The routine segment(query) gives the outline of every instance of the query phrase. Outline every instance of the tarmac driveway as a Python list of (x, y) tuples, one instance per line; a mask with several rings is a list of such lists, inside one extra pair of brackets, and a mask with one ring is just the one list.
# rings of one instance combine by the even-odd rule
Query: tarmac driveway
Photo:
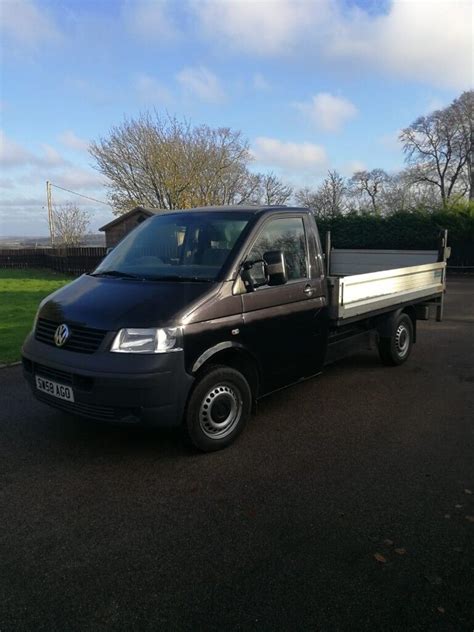
[(268, 397), (237, 444), (217, 454), (197, 455), (182, 447), (174, 434), (100, 426), (73, 420), (34, 401), (22, 379), (20, 367), (0, 370), (0, 631), (173, 630), (464, 630), (474, 630), (474, 279), (449, 279), (445, 321), (420, 323), (418, 342), (408, 363), (398, 368), (382, 368), (375, 352), (367, 352), (332, 366), (322, 377)]

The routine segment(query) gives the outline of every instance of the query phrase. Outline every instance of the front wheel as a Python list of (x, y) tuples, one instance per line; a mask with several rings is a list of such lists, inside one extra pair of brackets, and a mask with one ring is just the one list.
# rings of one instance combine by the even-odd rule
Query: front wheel
[(193, 389), (187, 407), (183, 427), (185, 438), (201, 451), (206, 452), (215, 451), (226, 447), (232, 443), (242, 431), (250, 415), (252, 400), (251, 390), (245, 377), (238, 371), (229, 367), (221, 365), (211, 367), (201, 375)]
[(385, 365), (394, 366), (400, 365), (406, 361), (410, 355), (413, 343), (413, 324), (410, 318), (407, 314), (402, 313), (394, 322), (390, 337), (380, 337), (378, 345), (380, 358)]

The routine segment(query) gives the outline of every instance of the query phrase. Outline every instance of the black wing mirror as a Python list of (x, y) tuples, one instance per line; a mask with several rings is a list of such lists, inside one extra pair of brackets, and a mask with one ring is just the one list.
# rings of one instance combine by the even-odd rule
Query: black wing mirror
[(285, 258), (283, 251), (278, 251), (273, 251), (264, 252), (263, 259), (266, 265), (266, 270), (268, 278), (268, 285), (273, 286), (286, 284), (288, 279), (287, 274)]

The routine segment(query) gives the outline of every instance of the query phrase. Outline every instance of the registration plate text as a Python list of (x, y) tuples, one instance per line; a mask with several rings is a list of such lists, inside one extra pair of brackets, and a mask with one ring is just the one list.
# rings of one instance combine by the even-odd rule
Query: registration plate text
[(69, 386), (55, 382), (37, 375), (36, 378), (36, 385), (37, 389), (50, 395), (57, 398), (71, 402), (74, 402), (74, 396), (72, 388)]

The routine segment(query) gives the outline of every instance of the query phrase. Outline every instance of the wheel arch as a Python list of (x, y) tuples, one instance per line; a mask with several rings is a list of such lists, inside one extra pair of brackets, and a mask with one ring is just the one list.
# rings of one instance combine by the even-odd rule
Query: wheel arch
[(191, 372), (196, 378), (211, 365), (225, 365), (235, 369), (242, 373), (249, 383), (254, 403), (258, 396), (261, 383), (261, 368), (257, 360), (252, 353), (243, 346), (235, 342), (222, 342), (209, 349), (202, 353), (194, 363)]
[(398, 319), (401, 314), (405, 314), (411, 319), (413, 330), (413, 343), (416, 343), (416, 321), (417, 323), (415, 307), (412, 304), (389, 313), (378, 318), (375, 324), (375, 327), (380, 337), (387, 338), (391, 337), (393, 330), (394, 322)]
[(414, 306), (410, 305), (406, 307), (405, 307), (402, 312), (403, 313), (407, 314), (410, 318), (412, 323), (413, 331), (413, 343), (416, 343), (417, 333), (417, 325), (416, 310)]

